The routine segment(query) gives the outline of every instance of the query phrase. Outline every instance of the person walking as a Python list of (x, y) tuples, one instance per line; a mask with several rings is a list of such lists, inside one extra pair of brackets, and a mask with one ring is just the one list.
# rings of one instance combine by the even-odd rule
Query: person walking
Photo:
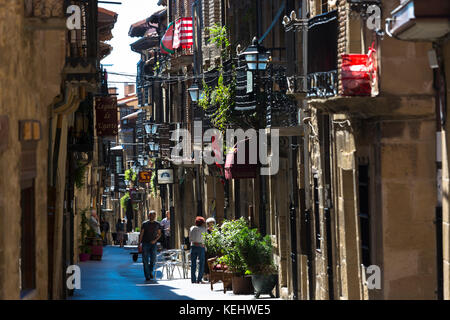
[(90, 227), (94, 230), (96, 237), (101, 238), (101, 234), (100, 225), (97, 215), (96, 211), (93, 207), (91, 210), (91, 216), (89, 222)]
[(163, 247), (166, 249), (170, 249), (170, 212), (168, 209), (166, 212), (166, 216), (160, 223), (163, 230), (164, 241), (163, 242)]
[(145, 277), (147, 281), (154, 278), (153, 273), (154, 266), (156, 262), (157, 250), (157, 242), (161, 235), (161, 228), (160, 223), (156, 221), (156, 213), (154, 210), (150, 210), (148, 217), (148, 220), (144, 221), (141, 228), (139, 239), (139, 244), (142, 249), (142, 257), (144, 272)]
[(124, 229), (124, 220), (122, 220), (119, 218), (116, 224), (117, 241), (119, 242), (120, 247), (123, 247)]
[[(195, 220), (195, 225), (190, 228), (189, 234), (189, 238), (191, 245), (191, 283), (203, 283), (202, 279), (203, 277), (205, 262), (205, 247), (203, 233), (206, 233), (207, 231), (205, 227), (205, 219), (199, 215)], [(196, 275), (197, 263), (197, 258), (199, 261), (199, 268), (198, 275)]]
[(101, 228), (103, 239), (103, 244), (106, 245), (108, 244), (108, 236), (110, 225), (109, 227), (109, 222), (107, 220), (103, 219), (101, 223)]

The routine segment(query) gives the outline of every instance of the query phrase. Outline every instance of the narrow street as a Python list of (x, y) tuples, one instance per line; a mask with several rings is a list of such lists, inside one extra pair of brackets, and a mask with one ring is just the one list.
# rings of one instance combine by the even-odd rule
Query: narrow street
[[(199, 315), (185, 306), (197, 304), (201, 311), (207, 304), (238, 307), (222, 314), (249, 315), (243, 306), (272, 304), (270, 300), (302, 301), (401, 300), (450, 300), (450, 0), (0, 0), (0, 237), (0, 300), (47, 300), (83, 304), (92, 299), (103, 305), (121, 300), (140, 300), (139, 304), (163, 304), (174, 299), (184, 306), (177, 315)], [(136, 250), (140, 245), (145, 255), (159, 251), (155, 280)], [(189, 265), (197, 259), (204, 261), (191, 281), (198, 282), (209, 270), (211, 283), (191, 284)], [(276, 318), (263, 308), (257, 314)], [(169, 311), (175, 311), (176, 302), (169, 302)]]
[[(210, 290), (210, 284), (191, 284), (190, 279), (180, 279), (177, 269), (174, 272), (174, 280), (167, 280), (164, 276), (160, 281), (161, 272), (158, 268), (156, 281), (146, 282), (143, 275), (143, 268), (141, 258), (135, 263), (132, 259), (127, 249), (122, 248), (115, 246), (105, 246), (103, 256), (101, 261), (88, 261), (79, 263), (81, 270), (81, 289), (75, 291), (73, 296), (68, 298), (70, 300), (254, 300), (254, 295), (234, 295), (231, 290), (223, 294), (223, 283), (214, 284), (213, 291)], [(269, 300), (269, 296), (261, 296), (260, 299)]]

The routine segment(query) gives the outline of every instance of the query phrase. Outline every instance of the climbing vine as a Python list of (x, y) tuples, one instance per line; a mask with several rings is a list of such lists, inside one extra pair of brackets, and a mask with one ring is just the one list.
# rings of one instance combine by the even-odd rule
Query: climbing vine
[(125, 180), (130, 181), (136, 181), (137, 177), (137, 176), (136, 172), (132, 169), (130, 168), (125, 171)]
[(151, 193), (155, 198), (157, 196), (156, 179), (157, 175), (156, 177), (156, 170), (153, 170), (151, 179), (150, 183)]

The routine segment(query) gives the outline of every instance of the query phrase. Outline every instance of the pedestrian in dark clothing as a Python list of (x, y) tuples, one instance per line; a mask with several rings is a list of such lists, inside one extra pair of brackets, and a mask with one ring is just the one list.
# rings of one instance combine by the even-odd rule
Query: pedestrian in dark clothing
[(116, 224), (117, 240), (119, 243), (121, 248), (122, 246), (123, 248), (124, 229), (125, 229), (124, 223), (124, 220), (122, 220), (119, 218)]
[(156, 221), (156, 212), (153, 210), (151, 210), (148, 216), (149, 220), (144, 221), (141, 228), (139, 239), (139, 243), (142, 249), (142, 257), (144, 272), (145, 277), (147, 281), (154, 278), (153, 274), (154, 268), (156, 262), (157, 248), (157, 242), (161, 236), (161, 228), (159, 222)]
[(109, 229), (109, 225), (108, 221), (107, 221), (103, 219), (101, 223), (101, 230), (103, 237), (103, 244), (106, 245), (108, 244), (108, 237)]
[(126, 215), (127, 221), (126, 225), (127, 231), (128, 233), (133, 231), (133, 227), (134, 211), (132, 201), (131, 199), (128, 199), (126, 205)]

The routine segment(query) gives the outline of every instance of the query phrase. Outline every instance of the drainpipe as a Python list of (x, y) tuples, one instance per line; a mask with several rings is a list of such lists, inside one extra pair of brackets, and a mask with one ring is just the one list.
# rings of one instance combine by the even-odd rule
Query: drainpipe
[(443, 63), (442, 44), (434, 41), (433, 48), (437, 58), (437, 64), (432, 65), (434, 78), (436, 117), (436, 166), (437, 200), (437, 204), (435, 210), (436, 245), (437, 255), (436, 253), (437, 273), (437, 300), (443, 300), (443, 241), (442, 218), (442, 135), (442, 131), (445, 127), (446, 117), (446, 82)]
[[(308, 275), (308, 284), (309, 300), (315, 300), (314, 290), (314, 286), (313, 259), (311, 238), (312, 234), (311, 229), (311, 202), (310, 173), (309, 150), (309, 142), (310, 128), (307, 122), (304, 121), (310, 115), (304, 111), (308, 108), (308, 103), (305, 98), (303, 101), (303, 108), (301, 111), (301, 116), (303, 120), (304, 136), (303, 150), (304, 164), (304, 185), (305, 189), (304, 198), (305, 202), (304, 220), (306, 228), (306, 236), (305, 234), (306, 242), (307, 265)], [(303, 75), (306, 79), (308, 72), (308, 31), (306, 27), (302, 31), (302, 37)], [(301, 18), (306, 19), (309, 14), (308, 10), (309, 8), (307, 0), (302, 0)]]
[(291, 263), (292, 271), (293, 293), (293, 300), (298, 300), (298, 281), (297, 240), (297, 223), (296, 214), (298, 206), (298, 198), (296, 195), (298, 189), (297, 182), (297, 170), (296, 166), (297, 160), (297, 137), (295, 136), (293, 137), (289, 137), (289, 189), (290, 207), (289, 212), (290, 222), (291, 244)]

